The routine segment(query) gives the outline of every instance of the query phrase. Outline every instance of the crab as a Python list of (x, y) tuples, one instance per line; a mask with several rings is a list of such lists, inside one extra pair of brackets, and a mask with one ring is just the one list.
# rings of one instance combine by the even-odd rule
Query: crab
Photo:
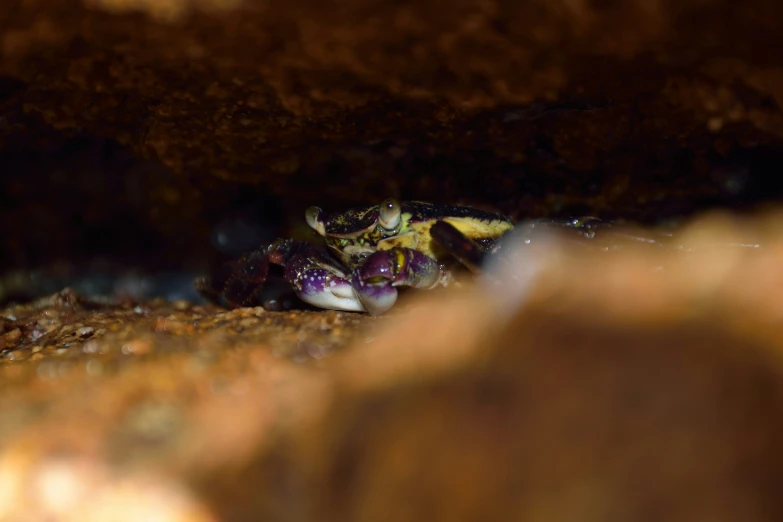
[[(640, 234), (616, 222), (590, 217), (558, 219), (533, 219), (515, 225), (509, 217), (467, 206), (445, 205), (388, 198), (381, 203), (327, 216), (320, 207), (309, 207), (305, 214), (306, 223), (323, 239), (321, 244), (282, 238), (222, 265), (210, 278), (199, 278), (195, 286), (207, 300), (232, 307), (259, 305), (259, 295), (268, 278), (270, 264), (282, 266), (284, 279), (302, 301), (318, 308), (367, 313), (374, 316), (383, 314), (395, 306), (399, 291), (406, 288), (431, 289), (459, 283), (461, 273), (482, 273), (488, 259), (513, 262), (513, 255), (503, 256), (504, 238), (514, 229), (517, 244), (536, 241), (538, 231), (547, 235), (553, 231), (588, 248), (609, 251), (642, 245), (686, 251), (692, 250), (677, 241), (671, 231), (662, 230)], [(732, 244), (723, 246), (758, 248), (756, 244)], [(599, 231), (603, 241), (593, 240)]]
[(442, 205), (418, 201), (401, 201), (390, 197), (379, 204), (328, 215), (319, 207), (309, 207), (305, 214), (306, 223), (322, 238), (322, 245), (291, 239), (278, 239), (269, 245), (250, 252), (225, 264), (212, 277), (199, 279), (195, 285), (203, 295), (212, 301), (233, 307), (254, 305), (269, 274), (269, 264), (283, 266), (283, 277), (302, 301), (319, 308), (368, 313), (377, 317), (393, 307), (402, 288), (431, 289), (450, 285), (459, 279), (457, 274), (463, 267), (469, 272), (479, 272), (484, 257), (493, 252), (502, 237), (515, 227), (510, 219), (502, 215), (466, 206)]
[[(256, 303), (269, 274), (269, 263), (284, 267), (283, 277), (302, 301), (319, 308), (368, 313), (376, 317), (391, 309), (397, 301), (399, 291), (405, 288), (430, 289), (460, 283), (460, 273), (481, 273), (486, 260), (502, 250), (502, 240), (516, 225), (506, 216), (470, 207), (386, 198), (382, 203), (326, 216), (321, 207), (309, 207), (305, 213), (306, 223), (323, 239), (323, 244), (282, 238), (223, 265), (212, 278), (201, 278), (195, 283), (202, 295), (214, 302), (232, 307), (248, 306)], [(591, 217), (561, 220), (541, 219), (527, 221), (521, 231), (527, 243), (537, 230), (565, 229), (575, 232), (579, 238), (591, 238), (599, 228), (611, 228), (612, 223)]]

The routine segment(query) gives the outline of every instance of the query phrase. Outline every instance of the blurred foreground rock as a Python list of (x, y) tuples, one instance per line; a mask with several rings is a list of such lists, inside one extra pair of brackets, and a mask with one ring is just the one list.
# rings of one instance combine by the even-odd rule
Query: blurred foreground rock
[[(3, 364), (0, 371), (0, 518), (4, 520), (272, 520), (373, 521), (412, 520), (645, 521), (775, 521), (783, 519), (777, 488), (783, 478), (783, 375), (781, 369), (783, 302), (783, 221), (778, 213), (752, 221), (715, 216), (685, 231), (683, 242), (694, 249), (688, 253), (646, 246), (611, 252), (585, 251), (553, 238), (523, 245), (513, 263), (494, 270), (500, 285), (482, 279), (474, 287), (413, 297), (380, 319), (329, 312), (273, 313), (251, 308), (224, 313), (216, 308), (162, 303), (108, 307), (86, 303), (67, 293), (37, 305), (2, 310)], [(728, 242), (763, 245), (759, 248), (713, 247)]]

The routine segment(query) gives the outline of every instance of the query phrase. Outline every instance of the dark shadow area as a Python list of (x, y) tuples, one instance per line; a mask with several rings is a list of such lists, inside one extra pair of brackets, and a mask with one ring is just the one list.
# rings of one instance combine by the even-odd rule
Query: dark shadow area
[[(783, 145), (770, 141), (752, 143), (757, 132), (740, 123), (724, 130), (719, 140), (703, 130), (674, 141), (645, 128), (644, 101), (637, 106), (603, 97), (498, 109), (451, 123), (448, 129), (387, 129), (372, 140), (301, 145), (301, 166), (283, 197), (261, 180), (256, 184), (176, 175), (152, 159), (142, 159), (117, 142), (80, 131), (57, 131), (34, 117), (19, 117), (16, 123), (25, 125), (0, 151), (0, 230), (3, 252), (0, 268), (18, 282), (5, 284), (3, 300), (23, 300), (55, 291), (59, 285), (74, 284), (86, 290), (100, 288), (112, 293), (112, 282), (132, 274), (147, 274), (141, 295), (182, 295), (194, 299), (189, 278), (216, 263), (291, 233), (303, 233), (303, 208), (314, 203), (332, 212), (375, 202), (386, 196), (479, 206), (507, 213), (516, 219), (588, 215), (653, 224), (679, 219), (706, 209), (723, 208), (746, 211), (779, 199), (783, 193)], [(370, 115), (355, 114), (357, 128), (371, 125)], [(584, 135), (583, 141), (564, 142), (560, 129), (568, 129), (568, 136)], [(589, 137), (600, 131), (601, 144)], [(33, 282), (23, 274), (36, 274)]]

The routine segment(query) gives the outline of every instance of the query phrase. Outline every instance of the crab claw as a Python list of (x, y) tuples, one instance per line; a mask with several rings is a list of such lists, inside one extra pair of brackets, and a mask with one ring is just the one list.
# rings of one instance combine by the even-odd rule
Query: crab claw
[(351, 282), (341, 275), (332, 270), (314, 267), (300, 271), (295, 274), (287, 271), (286, 278), (294, 286), (297, 296), (303, 301), (316, 307), (328, 309), (361, 312), (365, 309), (358, 299)]
[(371, 315), (380, 315), (389, 309), (395, 304), (397, 297), (397, 286), (407, 286), (417, 288), (432, 288), (440, 279), (440, 269), (437, 262), (425, 254), (409, 248), (396, 247), (389, 250), (376, 252), (368, 257), (360, 267), (355, 270), (352, 279), (353, 287), (364, 307)]
[(377, 282), (369, 283), (361, 279), (359, 268), (353, 272), (351, 283), (360, 303), (366, 312), (373, 316), (377, 316), (382, 314), (392, 308), (396, 302), (398, 293), (397, 289), (386, 281), (378, 283)]
[(302, 301), (319, 308), (360, 312), (364, 311), (364, 307), (359, 300), (347, 274), (342, 267), (338, 264), (323, 251), (304, 244), (299, 244), (295, 253), (289, 256), (285, 264), (284, 279), (293, 286), (295, 292)]

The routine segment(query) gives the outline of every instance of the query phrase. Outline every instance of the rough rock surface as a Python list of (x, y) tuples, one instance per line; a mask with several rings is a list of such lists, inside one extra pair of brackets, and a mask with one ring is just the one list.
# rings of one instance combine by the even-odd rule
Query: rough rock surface
[(334, 210), (391, 196), (492, 206), (515, 216), (580, 213), (654, 221), (718, 204), (743, 205), (780, 194), (783, 78), (776, 49), (783, 7), (774, 1), (608, 2), (477, 0), (406, 2), (351, 0), (334, 5), (310, 0), (168, 0), (164, 2), (116, 0), (39, 0), (6, 2), (0, 10), (2, 33), (0, 71), (0, 184), (2, 266), (30, 268), (60, 258), (71, 260), (100, 254), (154, 267), (176, 268), (208, 258), (211, 228), (235, 214), (261, 224), (263, 238), (274, 235), (312, 203)]
[[(521, 245), (512, 263), (494, 269), (494, 277), (462, 289), (405, 300), (392, 314), (374, 320), (353, 314), (242, 309), (227, 313), (181, 304), (85, 309), (86, 303), (67, 293), (36, 304), (3, 310), (4, 365), (0, 369), (0, 518), (10, 520), (160, 520), (566, 520), (780, 520), (783, 510), (777, 487), (783, 477), (781, 348), (783, 231), (779, 214), (752, 224), (719, 217), (685, 231), (684, 240), (693, 252), (637, 246), (613, 252), (589, 251), (555, 240)], [(279, 343), (271, 324), (297, 337)], [(726, 246), (726, 240), (764, 245), (760, 248)], [(296, 342), (303, 350), (286, 352)]]

